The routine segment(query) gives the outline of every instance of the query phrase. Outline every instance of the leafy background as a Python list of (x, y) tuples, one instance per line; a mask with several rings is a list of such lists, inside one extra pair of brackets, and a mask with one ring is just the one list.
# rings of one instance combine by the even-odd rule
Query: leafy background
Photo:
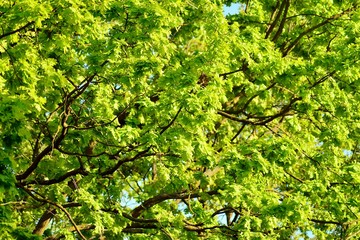
[[(137, 1), (93, 0), (84, 2), (73, 0), (49, 1), (23, 0), (14, 2), (8, 1), (0, 7), (0, 112), (1, 149), (0, 156), (0, 225), (1, 239), (96, 239), (100, 238), (115, 239), (193, 239), (256, 238), (281, 239), (306, 237), (351, 239), (359, 235), (359, 111), (359, 1), (238, 1)], [(242, 4), (242, 9), (224, 17), (223, 5)]]

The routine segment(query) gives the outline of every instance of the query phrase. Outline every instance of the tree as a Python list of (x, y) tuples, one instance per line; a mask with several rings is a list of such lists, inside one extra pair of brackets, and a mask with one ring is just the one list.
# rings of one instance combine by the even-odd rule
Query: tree
[(237, 1), (212, 1), (208, 0), (180, 1), (59, 0), (55, 1), (23, 0), (19, 1), (2, 1), (0, 8), (0, 130), (1, 134), (0, 169), (0, 239), (7, 239), (233, 239), (287, 239), (314, 235), (319, 239), (351, 239), (360, 235), (360, 168), (359, 159), (360, 115), (358, 109), (360, 97), (359, 37), (360, 21), (359, 1), (292, 1), (288, 0), (240, 1), (243, 7), (238, 14), (225, 17), (222, 12), (223, 5)]

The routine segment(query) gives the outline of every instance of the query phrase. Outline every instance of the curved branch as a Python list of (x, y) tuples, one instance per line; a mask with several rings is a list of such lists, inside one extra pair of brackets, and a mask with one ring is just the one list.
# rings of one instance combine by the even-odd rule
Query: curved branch
[(100, 173), (101, 176), (104, 176), (112, 174), (118, 169), (120, 168), (120, 166), (127, 162), (131, 162), (141, 158), (143, 157), (156, 155), (154, 154), (156, 153), (152, 153), (146, 154), (150, 149), (150, 147), (146, 149), (145, 150), (138, 153), (133, 157), (131, 158), (127, 158), (120, 160), (112, 167), (107, 170), (103, 171), (105, 172)]
[(240, 122), (244, 124), (248, 124), (255, 125), (255, 123), (246, 119), (242, 119), (227, 113), (219, 110), (217, 113), (222, 116), (234, 121)]
[(164, 133), (175, 121), (180, 113), (183, 107), (181, 106), (174, 117), (169, 124), (163, 127), (162, 128), (161, 133), (160, 131), (160, 135)]
[[(180, 193), (166, 194), (161, 194), (151, 198), (145, 201), (140, 205), (133, 210), (131, 216), (135, 218), (139, 217), (142, 213), (143, 211), (152, 207), (166, 200), (173, 199), (184, 199), (195, 198), (200, 197), (202, 193), (191, 193), (184, 192)], [(212, 190), (214, 191), (205, 192), (203, 193), (210, 195), (214, 195), (218, 194), (218, 190)]]
[(67, 128), (65, 128), (63, 127), (60, 135), (54, 142), (54, 143), (48, 146), (39, 154), (34, 158), (31, 164), (24, 173), (17, 175), (16, 178), (18, 180), (23, 180), (27, 178), (37, 167), (41, 160), (47, 155), (52, 152), (53, 149), (57, 148), (65, 137), (67, 133)]
[(68, 178), (72, 176), (74, 176), (78, 174), (81, 174), (85, 176), (89, 174), (84, 170), (85, 169), (80, 168), (72, 170), (57, 178), (52, 179), (48, 180), (35, 180), (22, 183), (25, 185), (31, 184), (46, 185), (50, 185), (62, 182)]
[(32, 24), (34, 23), (34, 21), (30, 21), (32, 22), (29, 22), (23, 26), (18, 29), (11, 31), (7, 33), (2, 34), (1, 36), (0, 34), (0, 39), (1, 39), (8, 36), (16, 33), (26, 28)]
[(66, 215), (76, 231), (82, 239), (86, 240), (85, 236), (83, 236), (78, 227), (72, 218), (70, 214), (64, 207), (59, 204), (53, 202), (44, 198), (39, 198), (34, 195), (30, 190), (21, 185), (17, 183), (16, 186), (22, 189), (35, 200), (40, 202), (47, 203), (56, 207), (60, 209)]
[(346, 10), (341, 13), (335, 15), (312, 27), (308, 29), (303, 32), (292, 42), (289, 45), (283, 52), (282, 56), (285, 57), (298, 43), (303, 37), (309, 34), (315, 30), (331, 22), (332, 21), (337, 19), (346, 14), (351, 12), (352, 11), (357, 8), (357, 5), (354, 5), (354, 6)]
[(243, 123), (243, 124), (260, 125), (265, 125), (265, 124), (270, 122), (276, 118), (282, 116), (288, 112), (293, 104), (297, 101), (302, 100), (302, 97), (298, 97), (291, 99), (289, 104), (281, 109), (279, 113), (269, 116), (265, 116), (261, 117), (261, 119), (268, 118), (262, 121), (253, 122), (246, 119), (239, 118), (237, 117), (222, 111), (218, 111), (218, 115), (219, 114), (231, 120)]

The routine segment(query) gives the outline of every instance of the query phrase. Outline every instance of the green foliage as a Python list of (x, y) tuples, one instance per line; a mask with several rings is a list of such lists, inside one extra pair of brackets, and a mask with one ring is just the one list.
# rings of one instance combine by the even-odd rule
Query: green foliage
[[(22, 0), (3, 2), (0, 7), (0, 212), (0, 239), (9, 239), (168, 239), (298, 239), (314, 235), (318, 239), (350, 239), (359, 237), (360, 167), (359, 162), (360, 116), (358, 108), (360, 100), (359, 61), (360, 1), (273, 1), (213, 1), (207, 0), (177, 1), (60, 0), (56, 1)], [(222, 7), (240, 2), (239, 13), (224, 17)]]

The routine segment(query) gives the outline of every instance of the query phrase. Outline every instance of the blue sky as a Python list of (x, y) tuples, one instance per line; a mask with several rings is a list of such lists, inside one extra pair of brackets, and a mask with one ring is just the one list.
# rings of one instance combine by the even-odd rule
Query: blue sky
[(240, 8), (240, 4), (238, 3), (232, 3), (234, 4), (230, 4), (232, 5), (228, 7), (226, 6), (224, 6), (224, 15), (229, 15), (238, 13)]

